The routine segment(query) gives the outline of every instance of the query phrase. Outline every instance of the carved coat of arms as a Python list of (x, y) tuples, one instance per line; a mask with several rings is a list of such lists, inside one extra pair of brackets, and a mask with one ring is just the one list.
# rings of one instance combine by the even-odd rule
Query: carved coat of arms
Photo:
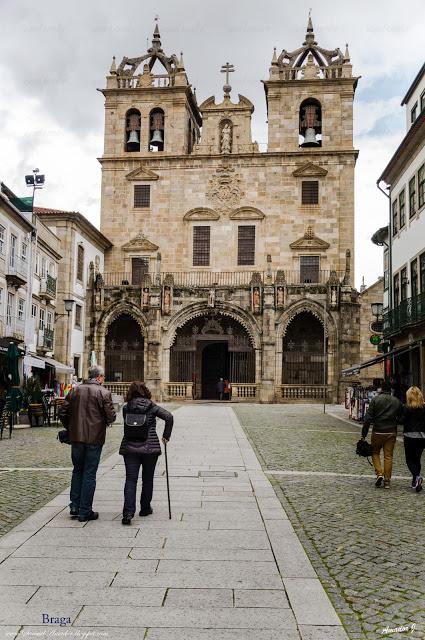
[(243, 195), (240, 185), (241, 179), (234, 169), (228, 163), (224, 163), (218, 167), (215, 173), (209, 180), (209, 186), (206, 194), (208, 199), (211, 200), (215, 208), (220, 211), (230, 210), (239, 204), (240, 200)]

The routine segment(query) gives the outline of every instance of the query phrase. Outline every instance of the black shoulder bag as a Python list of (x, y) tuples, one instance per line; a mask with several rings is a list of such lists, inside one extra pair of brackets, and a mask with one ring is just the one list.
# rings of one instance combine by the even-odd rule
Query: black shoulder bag
[(365, 440), (360, 439), (357, 443), (356, 448), (356, 454), (362, 457), (366, 457), (370, 465), (373, 466), (369, 459), (369, 458), (372, 454), (372, 447), (370, 443), (369, 443)]

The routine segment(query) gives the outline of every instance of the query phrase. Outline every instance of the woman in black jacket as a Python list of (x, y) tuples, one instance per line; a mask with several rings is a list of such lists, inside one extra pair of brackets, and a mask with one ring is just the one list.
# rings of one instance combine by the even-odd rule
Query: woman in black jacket
[(404, 446), (406, 463), (412, 475), (412, 481), (411, 486), (419, 493), (422, 489), (423, 479), (421, 475), (421, 456), (425, 446), (425, 406), (423, 394), (417, 386), (411, 386), (406, 393), (406, 405), (403, 406), (402, 419), (404, 426)]
[(123, 410), (124, 424), (124, 435), (119, 452), (123, 456), (126, 469), (126, 479), (124, 491), (124, 501), (122, 525), (130, 525), (136, 509), (136, 492), (140, 466), (142, 466), (142, 487), (139, 516), (147, 516), (153, 513), (151, 506), (154, 473), (156, 464), (161, 451), (160, 443), (156, 431), (156, 416), (165, 421), (165, 425), (162, 440), (165, 445), (169, 441), (173, 426), (173, 415), (151, 401), (151, 394), (144, 382), (136, 381), (130, 384)]

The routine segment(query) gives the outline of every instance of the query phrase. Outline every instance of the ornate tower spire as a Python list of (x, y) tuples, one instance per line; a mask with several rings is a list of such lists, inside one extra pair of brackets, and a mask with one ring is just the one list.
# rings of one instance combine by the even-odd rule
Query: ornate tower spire
[(161, 42), (159, 29), (158, 22), (158, 16), (156, 16), (155, 19), (155, 27), (153, 35), (152, 44), (152, 48), (154, 49), (161, 50)]
[(111, 65), (110, 69), (110, 73), (111, 75), (116, 74), (116, 60), (115, 56), (113, 56)]
[(348, 47), (348, 43), (346, 43), (346, 47), (344, 57), (344, 63), (346, 63), (350, 62), (350, 56)]
[(312, 20), (311, 15), (311, 10), (310, 8), (308, 17), (307, 30), (305, 38), (304, 46), (307, 45), (316, 45), (317, 43), (315, 40), (315, 38)]

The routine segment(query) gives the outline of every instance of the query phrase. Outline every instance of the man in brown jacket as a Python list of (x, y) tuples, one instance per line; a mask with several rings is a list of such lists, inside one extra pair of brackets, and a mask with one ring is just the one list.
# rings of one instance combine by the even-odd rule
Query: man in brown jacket
[(98, 519), (98, 513), (92, 510), (93, 499), (96, 486), (96, 475), (105, 438), (107, 425), (114, 422), (117, 417), (113, 406), (111, 393), (102, 386), (104, 379), (104, 371), (102, 367), (96, 365), (91, 367), (89, 371), (89, 379), (69, 393), (60, 410), (60, 417), (65, 427), (68, 431), (71, 444), (71, 455), (74, 468), (73, 469), (70, 494), (70, 514), (72, 518), (78, 517), (79, 522)]

